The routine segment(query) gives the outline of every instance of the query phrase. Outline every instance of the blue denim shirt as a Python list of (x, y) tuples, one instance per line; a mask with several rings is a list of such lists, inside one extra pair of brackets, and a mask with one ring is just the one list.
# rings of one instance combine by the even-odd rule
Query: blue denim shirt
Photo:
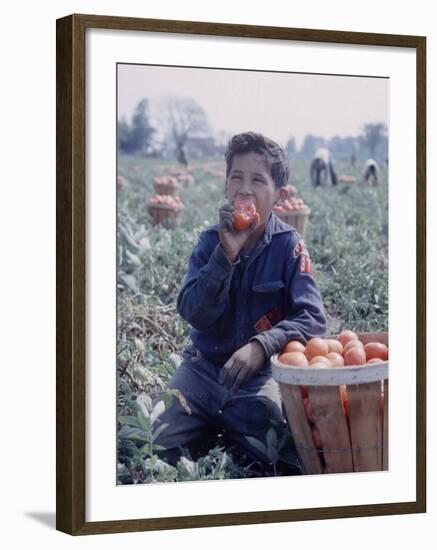
[(193, 327), (190, 334), (194, 347), (204, 354), (211, 362), (223, 364), (237, 350), (252, 340), (257, 340), (263, 347), (268, 358), (274, 353), (279, 352), (289, 340), (295, 339), (305, 342), (311, 337), (324, 335), (326, 327), (325, 315), (320, 293), (313, 277), (310, 257), (301, 237), (297, 231), (272, 214), (264, 232), (248, 258), (241, 256), (233, 264), (227, 259), (219, 242), (218, 224), (200, 233), (199, 240), (190, 257), (186, 276), (177, 301), (178, 313)]

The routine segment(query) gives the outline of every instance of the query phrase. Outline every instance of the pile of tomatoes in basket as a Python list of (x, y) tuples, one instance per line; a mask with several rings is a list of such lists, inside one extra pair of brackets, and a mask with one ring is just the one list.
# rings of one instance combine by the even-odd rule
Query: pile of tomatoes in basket
[(176, 209), (182, 208), (183, 206), (182, 202), (179, 196), (174, 196), (166, 194), (159, 194), (149, 199), (148, 204), (151, 205), (158, 205), (172, 207)]
[(335, 338), (320, 338), (316, 337), (309, 340), (305, 345), (296, 340), (288, 342), (282, 351), (278, 359), (281, 364), (297, 367), (315, 367), (324, 368), (329, 367), (356, 366), (386, 361), (388, 358), (388, 348), (385, 344), (378, 342), (370, 342), (365, 344), (361, 341), (356, 333), (350, 330), (345, 330)]
[[(318, 369), (350, 367), (360, 367), (364, 369), (366, 365), (387, 362), (389, 353), (388, 346), (383, 343), (375, 341), (364, 344), (356, 333), (350, 330), (346, 330), (334, 338), (312, 338), (305, 345), (296, 340), (291, 341), (286, 344), (278, 358), (279, 362), (285, 366)], [(312, 414), (311, 404), (309, 399), (307, 386), (300, 386), (305, 413), (311, 427), (314, 444), (317, 449), (322, 448), (320, 436)], [(346, 385), (340, 383), (339, 390), (343, 411), (346, 417), (349, 418), (349, 399)], [(384, 409), (384, 386), (381, 382), (381, 414)]]
[(176, 177), (164, 175), (162, 176), (158, 176), (153, 179), (154, 184), (163, 185), (177, 186), (178, 182), (178, 178)]
[(308, 210), (308, 206), (304, 203), (303, 199), (299, 198), (292, 197), (277, 203), (273, 208), (273, 212), (280, 213), (293, 212), (300, 211), (304, 211)]

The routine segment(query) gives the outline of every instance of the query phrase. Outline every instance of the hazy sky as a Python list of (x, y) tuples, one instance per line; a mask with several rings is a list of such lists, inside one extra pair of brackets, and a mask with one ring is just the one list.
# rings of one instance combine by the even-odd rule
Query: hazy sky
[(365, 122), (382, 122), (388, 125), (388, 99), (389, 79), (378, 78), (245, 71), (174, 67), (158, 67), (143, 65), (118, 65), (118, 117), (126, 116), (129, 121), (134, 108), (143, 97), (150, 99), (152, 122), (158, 123), (159, 111), (159, 100), (166, 96), (174, 95), (194, 98), (205, 109), (210, 124), (214, 132), (224, 131), (229, 134), (250, 130), (259, 131), (284, 145), (290, 136), (294, 136), (299, 146), (307, 133), (329, 138), (335, 136), (359, 135)]

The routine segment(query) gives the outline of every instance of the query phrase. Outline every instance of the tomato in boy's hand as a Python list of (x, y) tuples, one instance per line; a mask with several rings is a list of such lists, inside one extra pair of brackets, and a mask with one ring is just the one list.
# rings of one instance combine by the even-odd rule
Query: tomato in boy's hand
[(233, 206), (234, 206), (233, 216), (234, 220), (233, 226), (237, 230), (244, 230), (248, 228), (253, 222), (257, 216), (256, 206), (251, 201), (236, 201)]

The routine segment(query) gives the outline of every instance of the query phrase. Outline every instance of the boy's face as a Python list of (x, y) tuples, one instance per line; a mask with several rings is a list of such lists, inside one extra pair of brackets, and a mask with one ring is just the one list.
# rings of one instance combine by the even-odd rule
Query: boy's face
[(275, 183), (272, 178), (268, 163), (264, 156), (254, 152), (234, 156), (231, 169), (225, 185), (225, 194), (232, 205), (236, 199), (242, 200), (243, 199), (253, 202), (260, 217), (260, 225), (266, 224), (272, 208), (279, 198), (287, 194), (286, 188), (276, 188)]

